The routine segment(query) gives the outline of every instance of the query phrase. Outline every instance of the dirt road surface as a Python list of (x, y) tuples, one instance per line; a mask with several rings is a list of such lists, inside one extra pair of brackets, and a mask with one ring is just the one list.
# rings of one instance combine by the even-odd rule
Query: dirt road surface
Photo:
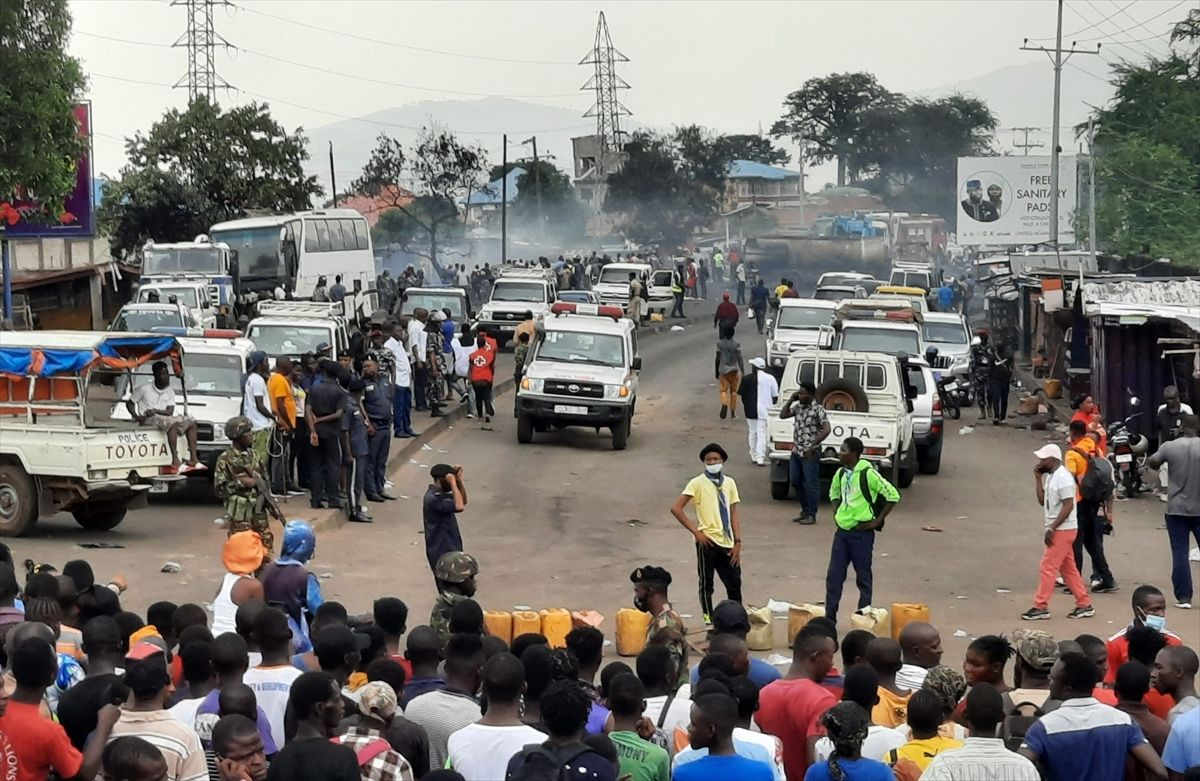
[[(709, 441), (720, 442), (732, 456), (725, 472), (737, 480), (742, 495), (744, 592), (747, 604), (764, 605), (768, 599), (821, 602), (833, 524), (827, 503), (822, 505), (817, 526), (796, 526), (797, 504), (770, 499), (766, 471), (748, 462), (744, 419), (720, 421), (713, 369), (714, 331), (706, 325), (691, 325), (683, 332), (664, 332), (644, 341), (640, 401), (627, 451), (612, 452), (607, 434), (581, 430), (536, 435), (533, 445), (517, 444), (510, 393), (496, 400), (500, 415), (494, 431), (483, 431), (465, 418), (421, 450), (412, 463), (393, 464), (396, 501), (372, 506), (374, 525), (353, 524), (321, 535), (311, 569), (321, 576), (326, 598), (342, 601), (352, 612), (369, 611), (374, 596), (397, 595), (410, 605), (409, 628), (426, 621), (435, 595), (421, 535), (421, 498), (428, 485), (428, 466), (438, 462), (463, 464), (470, 505), (460, 518), (466, 549), (481, 561), (478, 598), (486, 609), (509, 610), (518, 605), (597, 610), (608, 617), (602, 628), (613, 638), (616, 609), (632, 603), (631, 570), (654, 563), (673, 572), (672, 602), (694, 628), (700, 625), (693, 542), (667, 511), (685, 482), (701, 470), (697, 452)], [(970, 637), (1012, 631), (1031, 602), (1042, 544), (1042, 511), (1032, 491), (1033, 450), (1061, 434), (980, 425), (969, 410), (961, 422), (949, 422), (941, 473), (918, 477), (890, 518), (875, 548), (875, 604), (926, 602), (942, 634), (946, 663), (958, 666)], [(156, 599), (211, 603), (221, 576), (219, 506), (199, 493), (133, 513), (112, 533), (86, 533), (65, 515), (43, 520), (30, 538), (9, 540), (15, 558), (56, 563), (80, 556), (90, 560), (101, 578), (121, 571), (132, 585), (123, 602), (139, 612)], [(1053, 619), (1036, 624), (1062, 639), (1089, 632), (1105, 639), (1130, 621), (1129, 596), (1136, 585), (1150, 581), (1170, 595), (1170, 559), (1160, 504), (1152, 493), (1118, 504), (1117, 535), (1106, 540), (1109, 559), (1122, 590), (1095, 597), (1096, 617), (1068, 622), (1071, 597), (1057, 592), (1050, 603)], [(1194, 647), (1200, 640), (1200, 613), (1168, 609), (1168, 626)], [(763, 349), (749, 322), (738, 329), (747, 360)], [(842, 632), (850, 628), (843, 612), (858, 600), (851, 575), (843, 597)], [(776, 623), (776, 653), (785, 653), (785, 621)], [(178, 574), (159, 573), (168, 560), (183, 565)], [(288, 503), (301, 516), (308, 511), (302, 496)], [(512, 357), (504, 354), (499, 374), (508, 373)], [(119, 548), (80, 549), (94, 543), (124, 546)]]

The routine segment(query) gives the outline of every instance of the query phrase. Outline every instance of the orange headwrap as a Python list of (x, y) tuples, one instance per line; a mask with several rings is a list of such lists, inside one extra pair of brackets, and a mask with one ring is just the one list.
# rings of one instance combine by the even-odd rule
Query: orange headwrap
[(253, 531), (242, 531), (229, 536), (222, 551), (222, 561), (227, 570), (232, 573), (242, 575), (250, 575), (257, 571), (261, 566), (266, 554), (260, 535)]

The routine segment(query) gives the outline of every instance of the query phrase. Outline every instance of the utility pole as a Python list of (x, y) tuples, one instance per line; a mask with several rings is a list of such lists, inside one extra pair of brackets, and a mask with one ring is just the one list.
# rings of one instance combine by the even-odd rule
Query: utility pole
[(1029, 133), (1041, 130), (1041, 128), (1033, 127), (1015, 127), (1013, 132), (1024, 133), (1024, 143), (1019, 143), (1014, 139), (1013, 146), (1022, 150), (1023, 156), (1028, 156), (1030, 149), (1044, 148), (1044, 144), (1040, 142), (1029, 142)]
[[(1096, 232), (1096, 198), (1095, 175), (1094, 119), (1089, 118), (1087, 131), (1088, 135), (1089, 183), (1089, 200), (1088, 239), (1089, 253), (1094, 262), (1096, 256), (1097, 247)], [(1080, 276), (1082, 281), (1083, 267), (1081, 263)]]
[(501, 262), (502, 266), (507, 263), (507, 176), (508, 172), (507, 153), (507, 134), (502, 135), (502, 173), (501, 236)]
[(338, 200), (336, 182), (336, 178), (334, 166), (334, 153), (332, 141), (329, 141), (329, 160), (333, 208), (338, 208)]
[(799, 184), (800, 195), (799, 204), (799, 222), (802, 227), (805, 226), (806, 220), (805, 168), (805, 148), (804, 141), (802, 138), (799, 143), (798, 164), (800, 177)]
[(521, 143), (531, 145), (533, 157), (533, 175), (532, 179), (535, 190), (537, 208), (538, 224), (538, 236), (540, 240), (545, 234), (544, 216), (540, 178), (540, 170), (536, 136), (534, 136)]
[(1101, 47), (1097, 44), (1095, 51), (1074, 49), (1074, 41), (1071, 48), (1064, 52), (1062, 45), (1062, 21), (1064, 0), (1057, 0), (1056, 44), (1052, 53), (1044, 47), (1030, 47), (1026, 38), (1020, 50), (1041, 51), (1050, 56), (1054, 69), (1053, 105), (1050, 184), (1051, 188), (1049, 242), (1057, 251), (1058, 245), (1059, 224), (1058, 220), (1059, 204), (1060, 110), (1061, 96), (1061, 73), (1063, 64), (1074, 54), (1093, 54), (1098, 55)]

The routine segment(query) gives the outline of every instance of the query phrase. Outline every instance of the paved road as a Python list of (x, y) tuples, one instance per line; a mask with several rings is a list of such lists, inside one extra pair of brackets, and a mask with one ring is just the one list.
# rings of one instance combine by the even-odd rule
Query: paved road
[[(593, 608), (611, 618), (632, 599), (628, 573), (638, 565), (656, 562), (674, 573), (673, 600), (681, 613), (699, 616), (692, 542), (666, 510), (686, 480), (699, 472), (698, 450), (709, 441), (721, 442), (732, 455), (726, 472), (738, 480), (743, 500), (745, 599), (821, 601), (833, 522), (825, 504), (817, 527), (793, 525), (796, 505), (770, 500), (766, 470), (748, 463), (744, 421), (720, 421), (712, 367), (712, 328), (698, 324), (682, 332), (666, 332), (644, 341), (641, 398), (628, 451), (613, 452), (607, 434), (580, 430), (536, 435), (533, 445), (516, 444), (515, 421), (502, 415), (494, 432), (483, 432), (464, 419), (415, 458), (425, 466), (441, 461), (464, 464), (470, 505), (460, 519), (467, 548), (481, 560), (480, 600), (488, 609), (511, 609), (515, 606)], [(1031, 602), (1041, 544), (1041, 510), (1032, 493), (1032, 451), (1054, 434), (982, 425), (964, 436), (950, 423), (941, 474), (919, 477), (892, 515), (876, 546), (876, 603), (923, 602), (930, 605), (953, 665), (969, 641), (951, 635), (1010, 632)], [(137, 512), (115, 531), (103, 534), (82, 533), (67, 516), (40, 523), (35, 537), (14, 541), (14, 556), (56, 563), (81, 555), (93, 561), (100, 576), (120, 570), (130, 575), (129, 606), (139, 610), (155, 599), (209, 602), (220, 576), (218, 505), (173, 502)], [(410, 627), (425, 620), (434, 595), (421, 537), (420, 499), (428, 483), (427, 469), (404, 463), (396, 473), (394, 491), (408, 498), (375, 507), (376, 524), (348, 526), (321, 536), (313, 571), (329, 574), (325, 591), (354, 611), (367, 610), (374, 595), (400, 595), (412, 608)], [(1128, 620), (1130, 591), (1142, 581), (1169, 587), (1169, 557), (1159, 502), (1151, 495), (1119, 504), (1118, 535), (1109, 541), (1109, 557), (1123, 591), (1096, 597), (1097, 617), (1067, 622), (1070, 598), (1056, 593), (1050, 606), (1055, 618), (1039, 626), (1064, 637), (1088, 632), (1107, 638)], [(1194, 614), (1170, 611), (1170, 628), (1196, 640), (1200, 630)], [(117, 543), (125, 548), (82, 551), (80, 542)], [(157, 572), (168, 559), (180, 562), (184, 571), (173, 576)], [(762, 343), (743, 325), (748, 358)], [(308, 510), (303, 498), (291, 502), (299, 516)], [(842, 606), (858, 598), (850, 582)], [(496, 406), (509, 410), (512, 395), (505, 395)], [(777, 629), (777, 651), (784, 641), (782, 625)]]

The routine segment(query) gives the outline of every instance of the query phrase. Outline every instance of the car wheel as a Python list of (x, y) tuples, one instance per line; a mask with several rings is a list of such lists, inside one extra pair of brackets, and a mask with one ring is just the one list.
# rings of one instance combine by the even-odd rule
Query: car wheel
[(13, 463), (0, 464), (0, 536), (13, 537), (24, 535), (36, 522), (38, 517), (38, 508), (36, 487), (34, 481), (19, 464)]
[(612, 435), (612, 449), (620, 451), (626, 449), (630, 426), (629, 419), (627, 417), (611, 427)]
[(79, 505), (71, 510), (73, 516), (77, 523), (83, 528), (90, 531), (105, 531), (110, 530), (120, 524), (126, 515), (127, 509), (125, 503), (101, 502)]
[(790, 493), (790, 483), (786, 481), (774, 481), (770, 483), (770, 490), (771, 498), (775, 500), (788, 500)]
[(517, 425), (517, 439), (520, 444), (527, 444), (533, 441), (534, 428), (533, 421), (530, 415), (522, 413), (518, 414)]
[(923, 454), (919, 453), (919, 459), (918, 461), (919, 471), (923, 474), (935, 475), (940, 471), (940, 463), (943, 443), (940, 438), (936, 443), (927, 448)]

